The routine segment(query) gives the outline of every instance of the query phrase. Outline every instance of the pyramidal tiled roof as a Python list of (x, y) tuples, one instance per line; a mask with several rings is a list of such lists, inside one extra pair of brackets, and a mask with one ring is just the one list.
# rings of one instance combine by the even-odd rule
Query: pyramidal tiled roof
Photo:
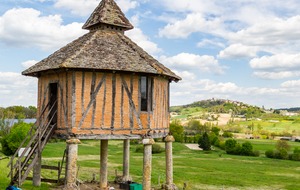
[(91, 28), (91, 27), (102, 23), (110, 25), (118, 26), (123, 28), (126, 30), (133, 29), (133, 27), (129, 21), (125, 16), (114, 0), (102, 0), (98, 6), (91, 15), (87, 21), (82, 28), (87, 29)]
[[(49, 70), (53, 70), (62, 68), (77, 69), (109, 70), (120, 71), (125, 71), (142, 73), (157, 74), (167, 76), (172, 80), (177, 81), (182, 79), (156, 60), (150, 55), (124, 35), (122, 31), (118, 30), (104, 29), (107, 27), (99, 27), (98, 30), (92, 30), (87, 34), (72, 42), (67, 45), (33, 66), (22, 72), (23, 75), (32, 76), (36, 76), (37, 73)], [(93, 13), (91, 17), (94, 15), (101, 15), (105, 6), (100, 6), (106, 3), (114, 3), (113, 0), (103, 0)], [(92, 24), (88, 26), (94, 26)], [(117, 9), (119, 9), (116, 4)]]

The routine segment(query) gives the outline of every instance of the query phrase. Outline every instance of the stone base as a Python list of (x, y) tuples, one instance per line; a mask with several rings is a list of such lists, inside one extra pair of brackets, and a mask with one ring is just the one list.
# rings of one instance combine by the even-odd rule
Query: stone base
[(163, 183), (165, 184), (162, 184), (161, 188), (164, 190), (178, 190), (177, 186), (174, 184), (168, 185), (170, 184)]
[(119, 175), (115, 178), (114, 182), (117, 183), (123, 182), (126, 181), (132, 181), (132, 177), (130, 176), (119, 176)]
[(63, 189), (64, 190), (80, 190), (80, 188), (75, 184), (70, 184), (66, 185)]

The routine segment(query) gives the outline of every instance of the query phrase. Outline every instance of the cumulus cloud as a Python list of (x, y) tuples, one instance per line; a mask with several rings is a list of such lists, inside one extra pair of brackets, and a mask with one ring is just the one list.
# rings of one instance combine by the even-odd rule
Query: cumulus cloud
[(173, 24), (169, 24), (162, 29), (160, 29), (159, 34), (160, 37), (166, 36), (168, 38), (187, 38), (191, 33), (195, 32), (216, 33), (214, 34), (223, 33), (222, 26), (221, 28), (221, 23), (222, 23), (220, 18), (213, 17), (207, 18), (201, 13), (190, 13), (192, 14), (188, 14), (185, 20), (181, 20), (176, 22)]
[[(56, 0), (55, 7), (66, 8), (71, 10), (72, 14), (80, 15), (81, 16), (85, 16), (90, 15), (95, 8), (99, 5), (100, 1), (101, 0), (76, 0), (76, 3), (74, 3), (74, 0)], [(117, 0), (116, 2), (123, 12), (126, 13), (129, 9), (133, 9), (137, 7), (139, 5), (137, 1), (125, 0)]]
[(289, 88), (300, 87), (300, 80), (290, 80), (292, 81), (288, 81), (281, 83), (280, 87), (285, 88)]
[(282, 71), (296, 70), (300, 70), (300, 53), (296, 54), (289, 54), (281, 53), (283, 54), (279, 54), (271, 56), (264, 56), (260, 58), (256, 58), (252, 59), (249, 63), (250, 67), (254, 69), (260, 70), (277, 71), (277, 72)]
[(0, 88), (0, 96), (2, 101), (0, 101), (0, 106), (4, 106), (21, 105), (27, 106), (32, 105), (36, 106), (37, 98), (37, 79), (32, 77), (25, 77), (18, 73), (8, 72), (0, 72), (0, 79), (1, 83)]
[(0, 17), (0, 42), (8, 47), (26, 48), (35, 46), (40, 48), (44, 51), (52, 51), (57, 49), (63, 46), (87, 32), (81, 29), (83, 23), (76, 23), (76, 22), (66, 25), (62, 25), (63, 20), (62, 20), (60, 15), (41, 16), (41, 12), (31, 8), (13, 8)]
[(260, 78), (260, 79), (271, 80), (281, 79), (295, 77), (300, 76), (300, 72), (299, 71), (295, 72), (287, 71), (284, 71), (280, 72), (255, 72), (251, 75), (259, 78)]
[(160, 61), (168, 67), (180, 70), (187, 70), (191, 71), (191, 70), (198, 73), (203, 73), (207, 74), (212, 73), (222, 75), (226, 73), (222, 70), (224, 69), (228, 69), (228, 67), (224, 66), (220, 66), (218, 60), (216, 60), (213, 56), (203, 55), (203, 56), (187, 53), (181, 53), (177, 55), (172, 57), (160, 56)]
[(220, 51), (219, 55), (217, 57), (220, 59), (241, 59), (250, 57), (254, 57), (256, 56), (259, 49), (257, 46), (245, 46), (239, 43), (237, 44), (233, 44), (228, 47), (224, 50)]
[(260, 22), (246, 29), (241, 30), (235, 33), (230, 33), (227, 38), (229, 39), (230, 43), (241, 43), (245, 45), (254, 46), (262, 46), (283, 45), (287, 44), (292, 41), (300, 40), (300, 14), (287, 19), (278, 18), (265, 22)]
[(158, 48), (158, 45), (151, 41), (151, 40), (148, 36), (144, 35), (141, 29), (139, 28), (135, 28), (132, 30), (130, 30), (126, 32), (126, 34), (129, 38), (140, 46), (147, 52), (151, 54), (153, 54), (158, 53), (164, 51), (160, 48)]
[(26, 69), (36, 64), (38, 61), (32, 60), (28, 60), (30, 61), (22, 62), (21, 65)]

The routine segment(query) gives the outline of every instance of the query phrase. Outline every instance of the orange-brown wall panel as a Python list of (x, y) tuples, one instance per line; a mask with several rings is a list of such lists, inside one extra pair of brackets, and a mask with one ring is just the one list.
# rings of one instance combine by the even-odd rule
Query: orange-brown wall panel
[[(126, 92), (125, 88), (124, 86), (123, 99), (124, 97), (123, 104), (123, 127), (126, 128), (130, 128), (129, 109), (129, 99)], [(128, 75), (123, 75), (129, 89), (130, 91), (130, 76)]]
[[(90, 98), (91, 89), (92, 79), (92, 72), (87, 72), (85, 73), (85, 77), (84, 94), (84, 110), (86, 111), (88, 105), (91, 99)], [(91, 128), (92, 114), (92, 106), (90, 110), (89, 110), (87, 115), (83, 123), (82, 128)], [(81, 117), (80, 118), (81, 120)]]
[(112, 106), (112, 75), (110, 72), (108, 75), (107, 73), (106, 82), (106, 94), (105, 109), (104, 124), (104, 128), (110, 128), (111, 126), (111, 122)]

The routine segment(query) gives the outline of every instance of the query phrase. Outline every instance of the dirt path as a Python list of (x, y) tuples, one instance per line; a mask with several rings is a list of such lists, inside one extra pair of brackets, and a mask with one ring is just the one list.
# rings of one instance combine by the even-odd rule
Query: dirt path
[(197, 146), (200, 146), (197, 144), (185, 144), (185, 147), (186, 145), (189, 149), (194, 150), (203, 150)]

